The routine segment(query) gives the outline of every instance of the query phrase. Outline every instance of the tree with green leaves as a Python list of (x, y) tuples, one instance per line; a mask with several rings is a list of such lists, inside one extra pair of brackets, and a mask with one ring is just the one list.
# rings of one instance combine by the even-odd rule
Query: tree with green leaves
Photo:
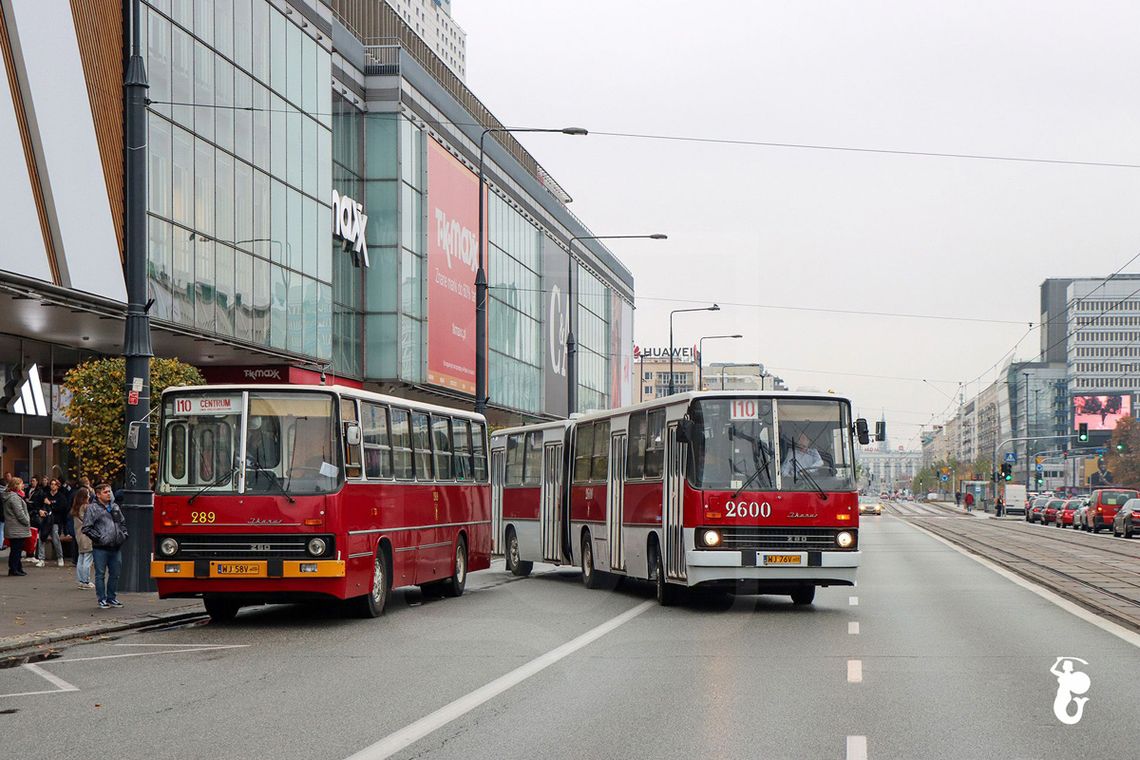
[[(125, 361), (121, 358), (106, 358), (89, 361), (77, 366), (66, 373), (63, 385), (70, 398), (63, 410), (70, 422), (69, 446), (79, 465), (81, 474), (96, 482), (103, 480), (111, 482), (121, 478), (125, 465)], [(154, 413), (160, 404), (162, 392), (168, 387), (200, 385), (206, 383), (198, 369), (177, 359), (156, 359), (151, 360), (151, 386), (150, 412)], [(157, 414), (152, 414), (150, 431), (151, 475), (156, 474), (158, 441)]]
[(1125, 417), (1118, 422), (1111, 439), (1111, 443), (1104, 457), (1108, 469), (1113, 475), (1114, 484), (1131, 487), (1140, 487), (1140, 424), (1135, 418)]

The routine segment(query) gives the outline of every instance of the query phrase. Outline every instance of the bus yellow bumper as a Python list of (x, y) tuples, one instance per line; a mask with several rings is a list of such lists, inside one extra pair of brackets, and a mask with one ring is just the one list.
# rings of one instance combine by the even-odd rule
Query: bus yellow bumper
[(262, 560), (222, 561), (167, 561), (151, 560), (151, 577), (158, 579), (165, 578), (182, 579), (205, 578), (217, 579), (238, 578), (336, 578), (345, 576), (345, 564), (343, 560), (319, 560), (309, 561), (287, 560), (282, 561)]

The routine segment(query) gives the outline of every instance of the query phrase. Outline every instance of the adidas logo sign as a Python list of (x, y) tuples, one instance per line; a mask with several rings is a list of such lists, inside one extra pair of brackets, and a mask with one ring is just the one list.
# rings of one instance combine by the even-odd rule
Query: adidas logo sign
[(7, 405), (7, 410), (15, 414), (39, 416), (48, 416), (48, 411), (44, 399), (38, 366), (36, 363), (27, 368), (22, 382), (14, 383), (17, 387), (11, 389), (11, 399)]

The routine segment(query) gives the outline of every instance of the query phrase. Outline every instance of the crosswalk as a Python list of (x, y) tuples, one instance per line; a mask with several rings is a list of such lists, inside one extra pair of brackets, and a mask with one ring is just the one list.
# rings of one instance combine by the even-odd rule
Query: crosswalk
[(892, 502), (887, 505), (887, 513), (905, 517), (916, 517), (942, 519), (946, 519), (958, 516), (943, 508), (932, 505), (913, 502)]

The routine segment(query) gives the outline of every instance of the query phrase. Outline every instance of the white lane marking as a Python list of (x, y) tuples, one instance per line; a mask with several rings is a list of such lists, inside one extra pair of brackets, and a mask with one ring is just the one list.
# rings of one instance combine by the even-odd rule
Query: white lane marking
[(862, 664), (861, 660), (852, 659), (847, 661), (847, 679), (848, 683), (861, 683), (863, 679), (862, 672)]
[(860, 626), (859, 622), (853, 621), (848, 623), (848, 634), (853, 635), (858, 635), (860, 632)]
[(905, 521), (901, 522), (939, 542), (968, 558), (980, 564), (1019, 586), (1035, 594), (1058, 607), (1140, 649), (1140, 635), (1113, 622), (1109, 621), (1045, 588), (1033, 583), (985, 558), (975, 555), (939, 536), (917, 525)]
[(352, 755), (348, 760), (383, 760), (433, 732), (593, 642), (643, 613), (655, 605), (654, 601), (646, 601), (590, 630), (574, 639), (538, 657), (382, 739)]
[(78, 688), (64, 680), (45, 670), (36, 664), (31, 663), (27, 663), (22, 666), (28, 670), (42, 677), (57, 687), (60, 691), (78, 691)]
[(866, 736), (848, 736), (846, 740), (846, 760), (867, 760), (867, 740)]
[(146, 656), (153, 656), (182, 653), (192, 653), (251, 647), (252, 645), (216, 645), (155, 652), (141, 652), (122, 654), (61, 659), (53, 661), (53, 664), (60, 664), (124, 658)]
[(849, 605), (852, 606), (856, 606), (859, 604), (858, 597), (856, 596), (850, 596), (849, 599)]

